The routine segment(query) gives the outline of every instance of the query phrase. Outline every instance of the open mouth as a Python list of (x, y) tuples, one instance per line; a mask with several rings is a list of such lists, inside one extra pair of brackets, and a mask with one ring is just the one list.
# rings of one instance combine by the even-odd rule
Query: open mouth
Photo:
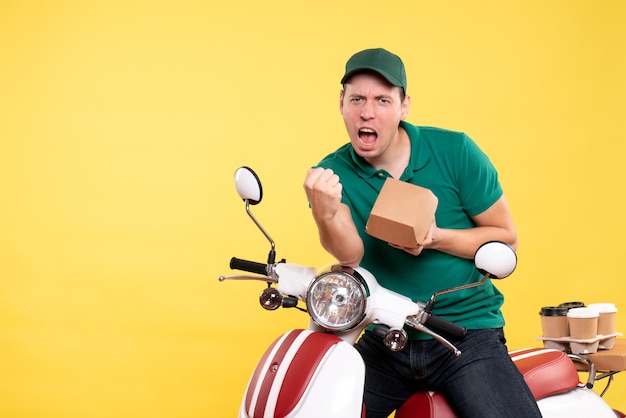
[(358, 132), (359, 139), (365, 144), (373, 144), (377, 138), (377, 133), (373, 129), (367, 128), (361, 128)]

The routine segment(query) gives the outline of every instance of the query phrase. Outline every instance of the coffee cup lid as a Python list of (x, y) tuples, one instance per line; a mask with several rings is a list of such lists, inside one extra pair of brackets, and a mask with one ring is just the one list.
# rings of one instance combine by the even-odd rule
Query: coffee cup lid
[(600, 313), (613, 313), (617, 312), (617, 309), (614, 303), (595, 303), (593, 304), (589, 304), (587, 308), (592, 309)]
[(564, 307), (568, 309), (581, 307), (585, 307), (585, 306), (584, 302), (578, 301), (569, 301), (571, 302), (566, 302), (559, 304), (560, 307)]
[(594, 318), (599, 316), (599, 315), (598, 311), (591, 309), (587, 307), (582, 307), (584, 308), (573, 308), (568, 310), (567, 315), (568, 317), (573, 318)]
[(539, 314), (542, 316), (566, 316), (568, 309), (560, 306), (546, 306), (541, 308), (541, 310)]

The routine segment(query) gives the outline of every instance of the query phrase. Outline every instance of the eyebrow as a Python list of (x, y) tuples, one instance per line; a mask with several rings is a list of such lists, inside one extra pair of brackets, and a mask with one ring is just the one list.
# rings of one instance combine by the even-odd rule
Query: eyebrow
[[(393, 97), (392, 95), (384, 94), (380, 94), (375, 96), (374, 95), (374, 99), (393, 99)], [(348, 97), (353, 98), (363, 98), (367, 97), (363, 94), (360, 94), (355, 93), (348, 95)]]

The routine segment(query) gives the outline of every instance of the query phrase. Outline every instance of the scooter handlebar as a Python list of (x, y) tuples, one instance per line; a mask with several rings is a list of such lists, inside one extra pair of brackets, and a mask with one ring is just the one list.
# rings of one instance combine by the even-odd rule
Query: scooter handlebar
[(466, 336), (467, 330), (466, 328), (432, 314), (429, 313), (426, 319), (423, 323), (426, 327), (440, 332), (446, 335), (462, 339)]
[(267, 265), (265, 264), (246, 260), (233, 257), (230, 262), (230, 269), (245, 271), (262, 275), (267, 275)]

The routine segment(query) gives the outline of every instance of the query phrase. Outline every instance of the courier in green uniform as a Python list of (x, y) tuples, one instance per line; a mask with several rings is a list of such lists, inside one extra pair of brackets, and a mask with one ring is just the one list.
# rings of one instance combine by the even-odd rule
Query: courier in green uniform
[[(349, 59), (341, 83), (340, 108), (350, 142), (327, 156), (307, 172), (304, 186), (323, 247), (343, 265), (363, 267), (373, 273), (381, 285), (418, 301), (426, 301), (434, 292), (479, 280), (481, 275), (475, 270), (472, 259), (479, 246), (488, 241), (502, 241), (517, 248), (517, 233), (495, 169), (487, 157), (466, 134), (442, 129), (416, 126), (405, 121), (410, 109), (411, 99), (407, 92), (406, 72), (401, 59), (387, 50), (378, 48), (358, 52)], [(541, 417), (536, 402), (508, 354), (503, 331), (504, 320), (500, 308), (503, 302), (502, 295), (489, 280), (483, 286), (443, 295), (437, 299), (434, 313), (467, 328), (468, 332), (464, 340), (451, 340), (463, 353), (458, 359), (444, 346), (420, 332), (410, 332), (411, 340), (401, 352), (390, 352), (372, 332), (365, 332), (356, 345), (366, 364), (365, 406), (368, 418), (388, 416), (417, 390), (432, 390), (443, 392), (459, 417)], [(414, 248), (397, 247), (368, 235), (365, 226), (374, 203), (387, 176), (430, 189), (438, 199), (435, 219), (425, 239)]]

